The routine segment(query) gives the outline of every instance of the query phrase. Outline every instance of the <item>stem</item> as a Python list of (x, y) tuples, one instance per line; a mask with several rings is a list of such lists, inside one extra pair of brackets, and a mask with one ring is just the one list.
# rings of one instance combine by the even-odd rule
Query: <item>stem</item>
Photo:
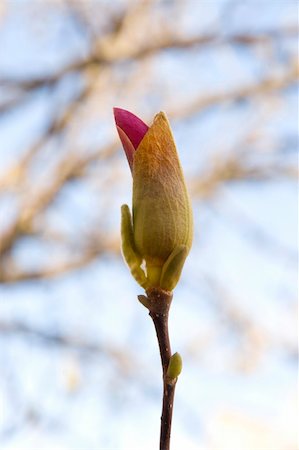
[(161, 313), (157, 313), (150, 311), (149, 315), (150, 315), (153, 321), (155, 328), (159, 346), (160, 353), (163, 372), (163, 377), (167, 370), (169, 362), (171, 355), (171, 351), (169, 335), (168, 328), (168, 310), (166, 314)]
[(168, 328), (168, 320), (169, 310), (172, 298), (172, 293), (156, 288), (154, 288), (147, 291), (147, 297), (143, 296), (138, 297), (142, 304), (147, 307), (154, 324), (158, 341), (161, 359), (163, 374), (163, 402), (161, 420), (160, 445), (160, 450), (170, 450), (170, 441), (172, 418), (175, 389), (177, 379), (170, 379), (167, 375), (167, 371), (171, 355), (171, 349)]

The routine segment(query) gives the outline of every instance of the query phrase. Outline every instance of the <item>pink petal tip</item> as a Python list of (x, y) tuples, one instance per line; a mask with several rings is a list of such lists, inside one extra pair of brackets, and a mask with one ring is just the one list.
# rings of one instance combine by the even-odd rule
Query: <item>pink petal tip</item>
[(129, 164), (132, 170), (134, 152), (137, 148), (147, 131), (149, 127), (140, 119), (129, 111), (119, 108), (113, 108), (114, 116), (118, 132), (120, 138), (126, 154)]
[(136, 149), (149, 128), (143, 121), (136, 116), (130, 112), (126, 110), (118, 108), (114, 108), (114, 114), (116, 125), (123, 130), (128, 137), (132, 143), (135, 149)]

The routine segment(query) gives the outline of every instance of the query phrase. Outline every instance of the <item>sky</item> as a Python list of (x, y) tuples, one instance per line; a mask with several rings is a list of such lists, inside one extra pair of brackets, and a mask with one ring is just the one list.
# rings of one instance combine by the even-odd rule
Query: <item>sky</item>
[[(296, 446), (297, 334), (296, 292), (297, 280), (297, 183), (279, 177), (265, 182), (234, 182), (221, 185), (209, 199), (193, 198), (195, 229), (193, 248), (188, 258), (171, 310), (170, 329), (173, 350), (182, 353), (184, 365), (177, 387), (172, 437), (172, 450), (294, 450)], [(49, 280), (0, 285), (0, 323), (15, 323), (36, 330), (36, 334), (0, 332), (0, 450), (117, 450), (152, 449), (158, 447), (161, 388), (160, 363), (153, 327), (146, 312), (136, 299), (140, 291), (119, 255), (110, 253), (98, 258), (84, 268)], [(247, 49), (218, 46), (185, 52), (174, 50), (164, 51), (151, 61), (151, 85), (138, 84), (131, 100), (121, 89), (104, 97), (105, 111), (95, 109), (86, 131), (79, 135), (83, 154), (99, 142), (109, 142), (115, 134), (111, 111), (115, 103), (150, 118), (155, 110), (189, 101), (198, 92), (210, 95), (262, 79), (269, 63), (261, 49), (257, 56)], [(255, 130), (259, 158), (269, 163), (272, 146), (286, 145), (279, 164), (293, 161), (298, 129), (298, 101), (296, 87), (290, 87), (280, 95), (236, 103), (223, 103), (171, 122), (190, 191), (194, 188), (194, 180), (204, 176), (212, 163), (242, 145), (249, 131)], [(0, 23), (0, 77), (26, 77), (50, 72), (76, 56), (86, 54), (88, 46), (53, 2), (40, 17), (35, 2), (7, 2)], [(127, 163), (120, 149), (112, 168), (101, 166), (88, 183), (80, 180), (67, 184), (47, 212), (47, 220), (56, 228), (70, 233), (74, 240), (106, 211), (106, 230), (117, 236), (119, 225), (119, 211), (121, 203), (131, 203), (131, 180)], [(222, 34), (280, 28), (294, 22), (297, 6), (294, 1), (230, 2), (205, 0), (185, 2), (180, 31), (190, 36), (215, 30)], [(77, 91), (80, 81), (75, 77), (52, 94), (43, 89), (14, 112), (0, 117), (0, 174), (5, 174), (44, 127), (50, 115)], [(53, 262), (61, 257), (57, 246), (27, 237), (13, 250), (18, 262), (28, 268), (40, 267), (51, 253)], [(31, 170), (33, 183), (50, 177), (61, 148), (50, 147)], [(0, 231), (9, 225), (19, 205), (13, 193), (2, 191), (0, 198)], [(285, 66), (284, 59), (296, 51), (293, 40), (286, 40), (273, 48), (271, 73), (279, 74)], [(119, 175), (113, 188), (98, 192), (97, 176), (112, 176), (112, 170)], [(57, 345), (44, 337), (48, 334), (69, 336), (75, 345)], [(89, 343), (93, 350), (80, 350), (80, 342)], [(246, 155), (254, 165), (256, 154), (251, 155), (249, 144)], [(223, 7), (228, 17), (222, 18)]]

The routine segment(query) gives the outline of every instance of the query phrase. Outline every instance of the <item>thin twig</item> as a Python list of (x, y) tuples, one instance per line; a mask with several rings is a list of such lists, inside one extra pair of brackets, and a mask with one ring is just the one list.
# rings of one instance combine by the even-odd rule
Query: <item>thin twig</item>
[(156, 288), (154, 288), (147, 291), (147, 297), (143, 296), (138, 296), (139, 301), (150, 310), (149, 314), (153, 321), (155, 328), (159, 346), (163, 373), (163, 402), (161, 420), (160, 443), (160, 450), (170, 450), (170, 442), (172, 418), (173, 408), (175, 389), (177, 378), (172, 379), (167, 376), (167, 372), (171, 356), (172, 356), (168, 328), (168, 322), (169, 310), (172, 299), (172, 293)]

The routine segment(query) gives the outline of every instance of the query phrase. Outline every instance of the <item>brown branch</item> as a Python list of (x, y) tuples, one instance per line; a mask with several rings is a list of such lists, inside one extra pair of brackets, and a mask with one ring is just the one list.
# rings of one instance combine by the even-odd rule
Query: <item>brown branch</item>
[[(190, 188), (193, 196), (201, 199), (205, 199), (213, 196), (218, 189), (222, 187), (225, 183), (232, 182), (259, 182), (282, 178), (296, 181), (298, 178), (298, 169), (289, 165), (284, 165), (279, 162), (271, 162), (252, 161), (252, 157), (259, 155), (259, 151), (255, 147), (247, 146), (246, 139), (239, 142), (233, 147), (228, 155), (222, 156), (219, 150), (211, 163), (204, 167), (200, 173), (190, 181)], [(274, 148), (273, 152), (279, 153), (279, 149)]]
[[(126, 52), (113, 54), (112, 50), (116, 35), (115, 30), (106, 37), (99, 41), (98, 49), (96, 53), (92, 50), (90, 54), (85, 58), (76, 60), (65, 66), (53, 74), (29, 79), (0, 78), (0, 86), (12, 87), (28, 91), (36, 90), (42, 87), (50, 87), (54, 85), (63, 78), (71, 73), (80, 72), (94, 65), (100, 65), (104, 66), (114, 64), (128, 60), (141, 60), (155, 53), (169, 49), (186, 49), (204, 45), (219, 44), (230, 44), (249, 45), (270, 42), (274, 39), (279, 39), (283, 37), (292, 36), (296, 37), (298, 32), (298, 26), (291, 26), (284, 29), (269, 30), (259, 34), (241, 33), (225, 36), (214, 33), (187, 38), (181, 37), (174, 35), (160, 38), (155, 36), (154, 42), (147, 46), (142, 48), (134, 46)], [(118, 39), (123, 39), (123, 35), (118, 32)], [(100, 44), (105, 41), (105, 45)], [(110, 43), (106, 48), (107, 42)]]
[(55, 262), (38, 268), (33, 270), (25, 270), (20, 268), (10, 256), (0, 259), (0, 283), (15, 283), (30, 280), (44, 280), (54, 278), (68, 272), (76, 270), (86, 266), (107, 252), (110, 254), (115, 254), (119, 253), (119, 241), (114, 237), (105, 235), (105, 237), (100, 235), (99, 229), (97, 229), (95, 236), (87, 241), (78, 255), (74, 257), (70, 243), (69, 256), (66, 256), (64, 260)]
[[(47, 125), (40, 136), (36, 140), (29, 148), (25, 154), (21, 158), (19, 162), (9, 169), (7, 173), (0, 178), (0, 189), (7, 188), (12, 184), (16, 184), (24, 175), (27, 169), (29, 164), (37, 153), (54, 137), (61, 135), (72, 120), (74, 116), (85, 100), (91, 95), (93, 88), (93, 83), (86, 83), (85, 85), (69, 102), (62, 113), (58, 114), (56, 108), (53, 112)], [(0, 114), (1, 112), (1, 106), (0, 108)]]
[(244, 87), (244, 85), (231, 91), (220, 92), (218, 93), (205, 96), (201, 94), (186, 105), (180, 105), (180, 107), (172, 110), (169, 115), (174, 118), (186, 118), (203, 111), (207, 108), (226, 102), (231, 103), (248, 99), (252, 99), (257, 96), (266, 95), (287, 88), (291, 85), (298, 82), (299, 70), (299, 66), (295, 64), (282, 74), (274, 76), (272, 73), (263, 79)]
[(8, 252), (12, 247), (16, 239), (26, 235), (31, 234), (32, 226), (35, 217), (43, 210), (52, 203), (65, 183), (82, 175), (82, 173), (90, 163), (102, 157), (105, 158), (111, 155), (117, 147), (114, 142), (106, 147), (84, 158), (80, 157), (72, 157), (68, 154), (60, 163), (58, 167), (52, 184), (42, 189), (34, 190), (31, 197), (27, 193), (26, 197), (20, 207), (19, 214), (15, 219), (14, 223), (0, 237), (0, 256)]
[(171, 49), (187, 49), (195, 47), (211, 45), (221, 45), (225, 44), (249, 46), (252, 45), (270, 43), (274, 40), (289, 36), (296, 37), (298, 33), (298, 26), (291, 26), (287, 28), (279, 30), (269, 30), (259, 34), (243, 33), (238, 33), (225, 36), (215, 33), (208, 34), (191, 37), (179, 37), (176, 35), (165, 37), (163, 35), (162, 39), (156, 38), (154, 43), (143, 48), (132, 49), (131, 53), (111, 59), (117, 62), (118, 60), (135, 59), (140, 60), (160, 51)]
[(137, 368), (137, 361), (127, 349), (121, 348), (106, 342), (104, 346), (100, 343), (89, 341), (76, 335), (72, 336), (40, 329), (19, 321), (9, 322), (11, 321), (0, 320), (0, 335), (10, 336), (20, 336), (35, 340), (50, 347), (56, 347), (65, 348), (77, 351), (83, 354), (104, 354), (113, 359), (123, 373), (131, 373), (134, 367), (134, 373)]
[[(298, 67), (294, 65), (290, 70), (281, 75), (276, 77), (272, 75), (261, 80), (246, 87), (241, 87), (232, 91), (203, 96), (202, 94), (185, 105), (181, 105), (177, 108), (168, 110), (168, 115), (174, 119), (182, 119), (203, 111), (207, 108), (211, 107), (215, 105), (227, 102), (236, 102), (245, 99), (254, 97), (258, 95), (265, 95), (287, 87), (292, 84), (298, 81)], [(46, 140), (63, 130), (67, 123), (69, 123), (77, 108), (91, 92), (91, 86), (86, 86), (77, 99), (72, 103), (68, 107), (62, 116), (53, 119), (41, 137), (29, 150), (18, 165), (12, 168), (0, 181), (0, 187), (6, 185), (12, 173), (19, 176), (23, 173), (27, 163), (35, 155), (42, 145), (44, 145)]]
[[(105, 158), (113, 154), (119, 147), (114, 142), (105, 149), (100, 149), (95, 153), (84, 158), (68, 154), (65, 159), (60, 162), (51, 185), (40, 189), (36, 189), (30, 193), (26, 192), (26, 197), (21, 202), (19, 214), (12, 225), (6, 231), (1, 233), (0, 240), (0, 253), (5, 254), (11, 250), (16, 240), (23, 236), (31, 234), (34, 220), (56, 197), (64, 183), (83, 175), (90, 163), (101, 157)], [(189, 104), (174, 111), (170, 111), (170, 116), (176, 118), (183, 118), (203, 110), (215, 104), (228, 101), (232, 102), (258, 95), (268, 95), (273, 91), (284, 88), (297, 81), (298, 71), (294, 66), (289, 71), (277, 77), (269, 77), (250, 86), (232, 91), (205, 97), (200, 96)], [(215, 189), (215, 180), (265, 179), (269, 176), (269, 170), (246, 167), (239, 161), (226, 161), (224, 165), (214, 168), (212, 173), (200, 179), (200, 185), (194, 186), (196, 190), (207, 196)], [(90, 94), (92, 87), (92, 82), (81, 95), (75, 105), (71, 105), (61, 117), (50, 124), (45, 133), (46, 139), (51, 139), (63, 131), (83, 99)], [(26, 154), (20, 165), (16, 165), (13, 169), (13, 179), (15, 183), (19, 182), (33, 157), (43, 145), (42, 137)], [(10, 171), (0, 182), (2, 188), (8, 185)]]
[(157, 288), (152, 288), (147, 291), (147, 297), (143, 296), (137, 296), (140, 302), (149, 309), (149, 314), (153, 321), (155, 328), (159, 346), (163, 376), (163, 399), (161, 419), (160, 444), (160, 450), (169, 450), (170, 446), (170, 442), (172, 418), (174, 399), (175, 389), (177, 378), (171, 379), (167, 376), (167, 372), (171, 356), (172, 356), (168, 328), (168, 322), (169, 310), (172, 299), (172, 294)]

